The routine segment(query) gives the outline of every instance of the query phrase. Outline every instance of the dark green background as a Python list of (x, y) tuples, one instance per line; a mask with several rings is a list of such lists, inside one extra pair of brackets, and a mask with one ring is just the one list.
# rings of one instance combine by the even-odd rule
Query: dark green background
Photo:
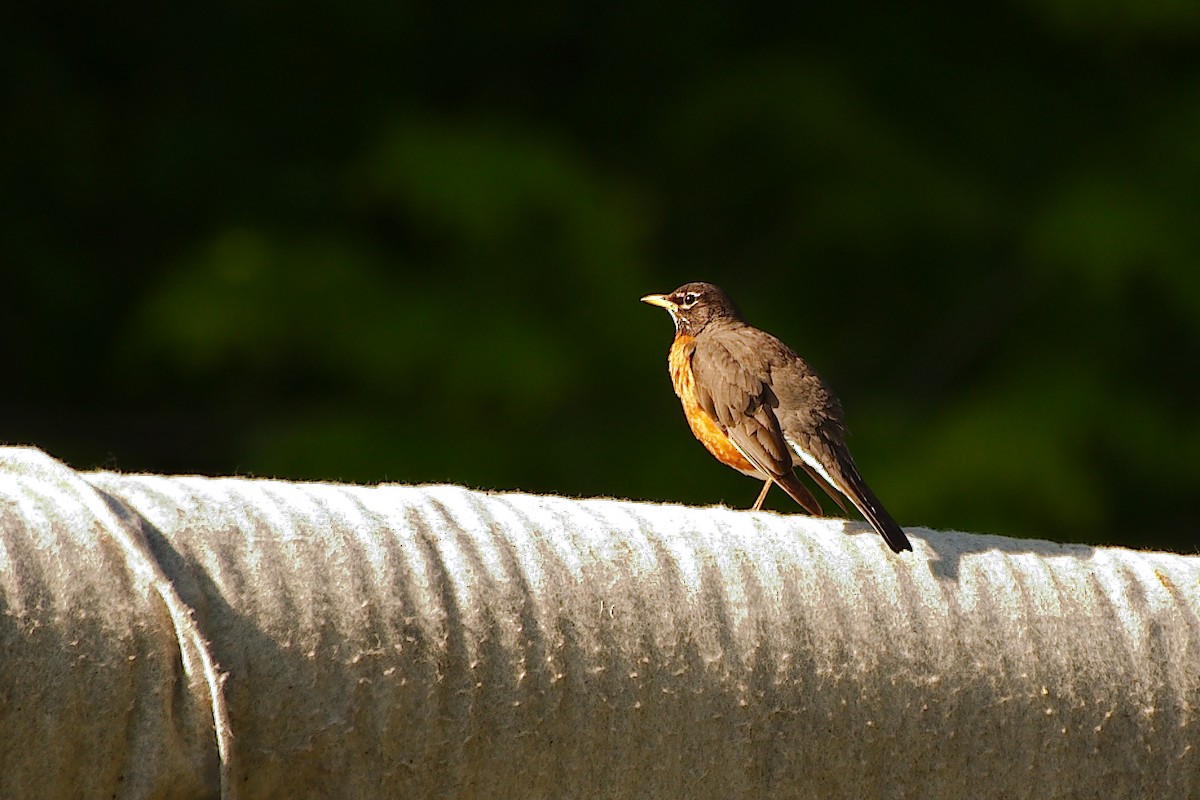
[[(805, 354), (842, 395), (860, 468), (902, 524), (1195, 551), (1200, 478), (1200, 4), (1153, 0), (903, 4), (866, 2), (775, 8), (698, 3), (490, 4), (271, 3), (246, 1), (203, 5), (19, 4), (0, 27), (4, 125), (0, 130), (4, 383), (0, 396), (0, 440), (35, 444), (81, 468), (244, 474), (351, 481), (449, 482), (526, 491), (749, 505), (759, 486), (710, 459), (688, 433), (666, 376), (669, 319), (637, 298), (698, 278), (724, 284), (750, 318)], [(797, 510), (780, 492), (771, 507)]]

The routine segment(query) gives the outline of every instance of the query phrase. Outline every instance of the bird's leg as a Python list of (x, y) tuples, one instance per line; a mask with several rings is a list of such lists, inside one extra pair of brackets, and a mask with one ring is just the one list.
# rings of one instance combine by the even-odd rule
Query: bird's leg
[(762, 505), (773, 483), (772, 479), (768, 477), (765, 482), (763, 488), (751, 510), (756, 511), (761, 510)]

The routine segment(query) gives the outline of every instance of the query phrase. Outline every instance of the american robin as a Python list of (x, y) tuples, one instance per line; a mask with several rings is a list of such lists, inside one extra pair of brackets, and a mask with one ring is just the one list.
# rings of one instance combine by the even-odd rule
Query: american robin
[(667, 309), (677, 331), (669, 353), (670, 375), (693, 435), (722, 463), (766, 483), (752, 509), (759, 510), (772, 484), (778, 484), (803, 508), (816, 516), (822, 513), (821, 505), (797, 477), (793, 469), (799, 465), (845, 511), (838, 492), (849, 499), (895, 552), (912, 549), (909, 540), (862, 478), (845, 444), (846, 431), (840, 401), (809, 365), (776, 337), (747, 323), (725, 292), (712, 284), (698, 282), (685, 284), (668, 295), (647, 295), (641, 301)]

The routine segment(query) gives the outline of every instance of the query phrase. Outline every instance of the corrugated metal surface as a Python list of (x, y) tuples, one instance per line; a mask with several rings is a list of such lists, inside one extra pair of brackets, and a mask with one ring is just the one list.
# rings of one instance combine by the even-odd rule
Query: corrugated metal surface
[(74, 472), (35, 450), (0, 449), (0, 747), (0, 796), (16, 796), (36, 785), (40, 797), (98, 796), (664, 798), (1034, 798), (1193, 796), (1200, 792), (1196, 709), (1200, 702), (1200, 559), (909, 528), (916, 552), (895, 557), (863, 523), (727, 510), (476, 492), (449, 486), (355, 486)]

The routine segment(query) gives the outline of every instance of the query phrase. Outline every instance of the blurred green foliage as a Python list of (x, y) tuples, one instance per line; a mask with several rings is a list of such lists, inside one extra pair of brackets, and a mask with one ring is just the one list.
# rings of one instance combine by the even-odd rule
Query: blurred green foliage
[[(1095, 4), (1063, 0), (913, 7), (871, 2), (763, 12), (719, 4), (477, 6), (247, 2), (203, 7), (24, 4), (0, 31), (5, 87), (0, 162), (6, 389), (0, 397), (0, 439), (35, 444), (80, 467), (364, 481), (451, 481), (475, 486), (748, 506), (759, 487), (711, 460), (689, 436), (665, 373), (669, 320), (637, 299), (697, 278), (724, 284), (753, 322), (779, 335), (819, 368), (843, 396), (859, 466), (902, 523), (1055, 539), (1196, 550), (1200, 486), (1200, 11), (1176, 0)], [(796, 510), (778, 493), (774, 508)]]

